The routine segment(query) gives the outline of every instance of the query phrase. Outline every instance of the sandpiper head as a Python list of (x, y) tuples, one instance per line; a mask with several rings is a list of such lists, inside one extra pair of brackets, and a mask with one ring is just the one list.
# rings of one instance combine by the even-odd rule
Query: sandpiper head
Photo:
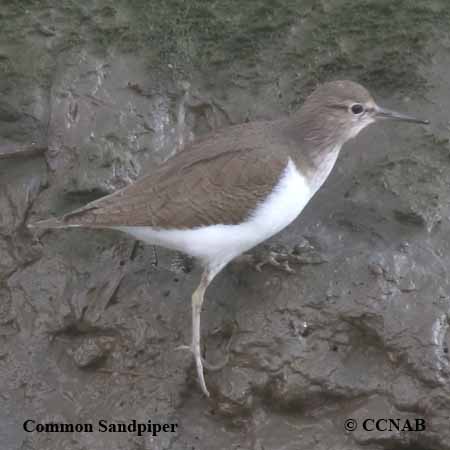
[[(351, 81), (341, 80), (326, 83), (319, 86), (306, 100), (301, 110), (301, 114), (313, 133), (318, 133), (318, 137), (311, 135), (312, 139), (331, 139), (342, 144), (349, 139), (355, 137), (363, 128), (380, 119), (388, 119), (425, 124), (429, 121), (419, 119), (378, 106), (368, 91), (361, 85)], [(313, 126), (312, 122), (316, 122)]]

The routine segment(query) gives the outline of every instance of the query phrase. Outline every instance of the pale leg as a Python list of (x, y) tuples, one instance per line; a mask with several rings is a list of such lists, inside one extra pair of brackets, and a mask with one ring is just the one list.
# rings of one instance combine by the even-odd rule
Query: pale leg
[[(205, 382), (203, 368), (204, 366), (209, 370), (221, 370), (227, 363), (229, 358), (229, 354), (223, 363), (215, 365), (210, 364), (201, 357), (201, 329), (200, 325), (201, 319), (201, 313), (205, 292), (207, 288), (213, 279), (227, 263), (223, 263), (218, 265), (206, 268), (202, 274), (200, 282), (197, 288), (192, 295), (192, 342), (190, 347), (184, 345), (177, 347), (177, 350), (188, 350), (192, 352), (194, 356), (199, 383), (204, 394), (209, 397), (209, 393)], [(229, 348), (231, 341), (228, 343), (227, 350)]]
[(209, 393), (205, 382), (203, 368), (203, 361), (201, 355), (201, 348), (200, 344), (201, 340), (201, 330), (200, 323), (202, 306), (205, 292), (209, 284), (224, 265), (222, 265), (212, 268), (206, 268), (201, 277), (199, 285), (192, 295), (192, 338), (191, 351), (193, 352), (196, 366), (197, 374), (203, 393), (209, 397)]
[(202, 305), (204, 300), (204, 294), (209, 283), (208, 270), (206, 270), (202, 275), (201, 280), (199, 285), (192, 295), (192, 345), (191, 349), (194, 355), (197, 373), (202, 390), (206, 396), (209, 396), (204, 377), (200, 343), (200, 322)]

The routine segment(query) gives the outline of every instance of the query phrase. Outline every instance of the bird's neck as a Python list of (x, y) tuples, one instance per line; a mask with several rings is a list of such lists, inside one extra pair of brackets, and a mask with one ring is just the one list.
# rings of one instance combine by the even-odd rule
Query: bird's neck
[(314, 169), (309, 175), (311, 189), (315, 192), (321, 187), (330, 174), (335, 164), (337, 159), (340, 152), (341, 147), (340, 143), (326, 147), (322, 148), (320, 152), (314, 154), (313, 161), (314, 165)]
[(301, 172), (308, 178), (310, 185), (314, 192), (320, 187), (329, 175), (336, 161), (343, 143), (339, 137), (338, 133), (330, 132), (324, 135), (319, 123), (310, 123), (300, 120), (303, 118), (296, 116), (292, 116), (287, 124), (283, 134), (288, 138), (293, 148), (292, 158)]

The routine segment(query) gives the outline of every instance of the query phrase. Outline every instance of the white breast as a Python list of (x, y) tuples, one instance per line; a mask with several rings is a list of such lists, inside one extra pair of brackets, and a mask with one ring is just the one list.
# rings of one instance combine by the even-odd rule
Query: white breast
[(113, 227), (148, 243), (159, 245), (184, 252), (211, 264), (226, 264), (232, 259), (279, 232), (288, 225), (299, 215), (314, 193), (308, 185), (305, 178), (297, 169), (294, 163), (290, 159), (275, 188), (264, 201), (256, 208), (247, 221), (237, 225), (225, 225), (221, 224), (184, 230), (159, 230), (148, 227)]

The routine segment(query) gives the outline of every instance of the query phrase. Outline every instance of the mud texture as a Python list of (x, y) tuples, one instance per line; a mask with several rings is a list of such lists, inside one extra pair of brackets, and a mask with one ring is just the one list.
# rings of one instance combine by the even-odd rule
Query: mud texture
[[(252, 450), (441, 450), (450, 449), (450, 277), (450, 77), (450, 3), (446, 0), (419, 2), (404, 0), (257, 0), (253, 1), (109, 0), (83, 1), (3, 0), (0, 12), (0, 448), (6, 450), (124, 450), (241, 449)], [(234, 264), (221, 273), (208, 290), (201, 331), (208, 361), (219, 362), (229, 350), (229, 362), (222, 370), (205, 374), (213, 398), (206, 400), (198, 388), (191, 355), (174, 349), (190, 341), (190, 295), (199, 280), (199, 267), (180, 255), (142, 245), (114, 232), (56, 231), (33, 234), (25, 228), (26, 222), (63, 213), (120, 188), (170, 157), (196, 136), (229, 124), (279, 116), (296, 109), (318, 81), (346, 78), (365, 83), (381, 104), (431, 119), (431, 127), (384, 123), (375, 125), (346, 146), (330, 179), (296, 222), (272, 241), (286, 256), (305, 239), (314, 250), (314, 258), (295, 265), (295, 275), (265, 265), (260, 273), (247, 264)], [(177, 432), (139, 436), (135, 433), (26, 433), (22, 425), (27, 418), (43, 423), (147, 422), (178, 423)], [(363, 431), (364, 418), (426, 419), (425, 431)], [(359, 421), (355, 432), (346, 432), (343, 424), (349, 417)]]

